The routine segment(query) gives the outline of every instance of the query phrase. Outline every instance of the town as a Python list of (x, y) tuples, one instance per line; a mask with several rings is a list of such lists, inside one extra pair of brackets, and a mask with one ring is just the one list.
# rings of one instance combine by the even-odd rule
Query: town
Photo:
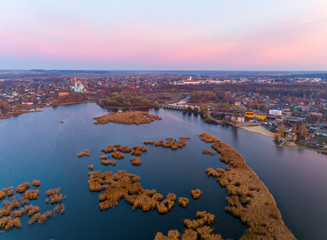
[(269, 135), (275, 139), (276, 143), (291, 147), (316, 150), (323, 153), (327, 153), (327, 123), (327, 116), (326, 112), (327, 104), (327, 72), (235, 72), (155, 71), (150, 72), (142, 71), (60, 71), (31, 70), (29, 71), (0, 71), (0, 119), (16, 116), (25, 113), (40, 111), (45, 107), (55, 107), (63, 105), (92, 102), (98, 103), (101, 107), (118, 110), (161, 108), (181, 111), (185, 113), (199, 115), (208, 123), (226, 125), (248, 129), (255, 126), (265, 129)]

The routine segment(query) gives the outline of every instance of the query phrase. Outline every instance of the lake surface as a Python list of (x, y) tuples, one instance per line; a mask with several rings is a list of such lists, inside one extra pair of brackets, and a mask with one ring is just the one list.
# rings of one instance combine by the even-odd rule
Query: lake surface
[[(246, 159), (247, 163), (257, 174), (273, 195), (282, 214), (285, 223), (298, 239), (327, 239), (327, 157), (310, 151), (277, 147), (270, 138), (239, 129), (210, 125), (202, 121), (200, 117), (169, 110), (150, 111), (162, 116), (163, 120), (144, 125), (121, 125), (112, 123), (105, 125), (94, 125), (92, 118), (109, 112), (93, 103), (47, 108), (43, 112), (26, 114), (0, 121), (0, 189), (11, 186), (16, 186), (26, 181), (31, 182), (35, 179), (41, 180), (39, 200), (29, 202), (40, 207), (42, 213), (54, 207), (45, 204), (45, 190), (60, 186), (62, 193), (68, 197), (64, 202), (66, 209), (64, 214), (48, 220), (46, 224), (29, 226), (27, 215), (22, 218), (22, 228), (8, 231), (0, 235), (1, 239), (104, 239), (153, 239), (158, 230), (166, 234), (169, 229), (183, 230), (183, 219), (194, 219), (196, 211), (205, 210), (215, 214), (214, 231), (226, 238), (238, 239), (244, 232), (246, 228), (240, 221), (224, 211), (226, 192), (215, 180), (206, 176), (205, 169), (209, 167), (217, 168), (226, 166), (219, 161), (217, 156), (202, 155), (202, 149), (211, 147), (198, 139), (197, 135), (202, 132), (207, 132), (218, 137), (232, 146)], [(100, 212), (98, 205), (98, 193), (91, 193), (88, 188), (88, 164), (94, 164), (94, 170), (109, 171), (126, 170), (141, 177), (141, 183), (144, 189), (155, 189), (164, 196), (170, 192), (175, 193), (177, 197), (184, 196), (190, 199), (190, 205), (185, 209), (176, 203), (172, 211), (165, 215), (159, 215), (156, 210), (145, 213), (140, 210), (132, 210), (132, 206), (121, 200), (117, 207)], [(174, 151), (160, 147), (148, 146), (148, 152), (141, 156), (142, 166), (131, 166), (129, 153), (123, 160), (118, 160), (116, 166), (102, 166), (100, 161), (101, 149), (109, 145), (118, 143), (124, 146), (142, 145), (144, 140), (158, 140), (168, 137), (178, 138), (180, 136), (192, 136), (184, 148)], [(197, 200), (191, 200), (190, 190), (200, 188), (204, 194)], [(90, 149), (91, 157), (78, 158), (77, 153)]]

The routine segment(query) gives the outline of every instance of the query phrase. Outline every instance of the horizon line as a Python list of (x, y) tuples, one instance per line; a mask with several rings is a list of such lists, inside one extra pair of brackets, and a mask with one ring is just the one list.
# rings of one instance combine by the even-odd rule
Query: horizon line
[(230, 70), (184, 70), (182, 69), (178, 70), (174, 70), (164, 69), (166, 70), (146, 69), (137, 70), (135, 69), (126, 69), (122, 70), (114, 69), (106, 69), (108, 70), (102, 69), (51, 69), (45, 69), (39, 68), (41, 69), (35, 68), (31, 68), (33, 69), (0, 69), (0, 71), (77, 71), (96, 71), (100, 72), (117, 71), (128, 71), (133, 72), (133, 71), (137, 72), (141, 71), (152, 72), (326, 72), (327, 74), (327, 70), (236, 70), (238, 69)]

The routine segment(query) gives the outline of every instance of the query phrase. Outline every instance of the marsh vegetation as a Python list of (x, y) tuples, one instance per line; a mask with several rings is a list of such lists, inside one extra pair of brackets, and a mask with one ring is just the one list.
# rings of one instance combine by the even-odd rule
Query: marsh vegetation
[(156, 192), (156, 190), (143, 189), (140, 183), (140, 178), (136, 175), (128, 173), (125, 171), (119, 170), (114, 174), (110, 171), (108, 171), (103, 173), (99, 171), (89, 172), (89, 178), (88, 183), (90, 191), (95, 192), (101, 192), (99, 196), (99, 206), (100, 210), (104, 210), (118, 206), (118, 201), (124, 198), (127, 203), (131, 204), (133, 209), (139, 208), (146, 212), (156, 209), (160, 214), (164, 214), (172, 210), (176, 201), (176, 195), (172, 193), (167, 194), (165, 200), (162, 194)]
[(155, 235), (154, 240), (195, 240), (199, 239), (206, 240), (222, 240), (222, 239), (221, 235), (218, 235), (213, 233), (214, 229), (209, 226), (213, 224), (215, 217), (213, 214), (208, 213), (205, 211), (198, 211), (196, 214), (196, 220), (185, 219), (184, 221), (184, 225), (185, 227), (184, 231), (181, 235), (178, 230), (169, 230), (167, 236), (166, 236), (160, 232), (159, 232)]
[(84, 152), (78, 153), (78, 157), (90, 156), (90, 151), (86, 149)]
[(133, 165), (138, 166), (142, 164), (140, 163), (142, 163), (140, 158), (136, 157), (135, 158), (131, 158), (130, 160), (132, 164)]
[(186, 144), (186, 140), (188, 140), (191, 138), (189, 137), (179, 137), (179, 140), (175, 139), (171, 137), (167, 137), (164, 139), (162, 139), (158, 141), (152, 141), (154, 140), (148, 141), (150, 140), (144, 141), (144, 144), (150, 145), (159, 146), (166, 148), (171, 148), (172, 150), (176, 150), (179, 148), (183, 148)]
[(93, 124), (104, 124), (112, 122), (114, 123), (125, 124), (137, 124), (135, 125), (150, 123), (156, 120), (160, 120), (163, 119), (159, 116), (154, 114), (150, 114), (146, 112), (140, 111), (128, 111), (124, 112), (115, 112), (107, 114), (97, 117), (93, 118), (96, 120)]
[[(22, 228), (21, 219), (25, 214), (29, 217), (28, 224), (31, 225), (37, 222), (37, 223), (41, 224), (45, 223), (48, 218), (53, 217), (60, 213), (63, 214), (65, 210), (64, 204), (58, 204), (52, 209), (45, 212), (41, 215), (40, 207), (35, 205), (29, 204), (29, 201), (36, 200), (39, 198), (39, 190), (31, 189), (32, 190), (27, 190), (31, 185), (27, 182), (19, 185), (16, 189), (17, 195), (14, 195), (13, 187), (6, 188), (0, 191), (1, 200), (7, 196), (12, 198), (3, 201), (3, 206), (0, 210), (0, 232), (2, 230), (6, 231), (15, 228)], [(65, 199), (60, 192), (60, 188), (55, 189), (51, 189), (46, 192), (46, 194), (50, 198), (45, 202), (49, 202), (52, 204), (58, 203)], [(40, 187), (40, 180), (34, 180), (32, 185), (35, 187)]]
[(191, 193), (193, 199), (199, 199), (202, 194), (202, 191), (199, 189), (194, 189), (196, 190), (192, 190)]

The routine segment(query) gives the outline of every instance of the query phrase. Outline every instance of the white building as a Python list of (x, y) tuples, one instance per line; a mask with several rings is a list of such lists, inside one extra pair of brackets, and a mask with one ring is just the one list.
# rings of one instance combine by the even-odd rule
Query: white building
[(269, 115), (282, 115), (282, 110), (281, 109), (273, 108), (275, 109), (270, 109), (269, 111)]
[(233, 121), (240, 122), (245, 122), (245, 118), (243, 117), (233, 117), (235, 116), (231, 117), (232, 122)]

